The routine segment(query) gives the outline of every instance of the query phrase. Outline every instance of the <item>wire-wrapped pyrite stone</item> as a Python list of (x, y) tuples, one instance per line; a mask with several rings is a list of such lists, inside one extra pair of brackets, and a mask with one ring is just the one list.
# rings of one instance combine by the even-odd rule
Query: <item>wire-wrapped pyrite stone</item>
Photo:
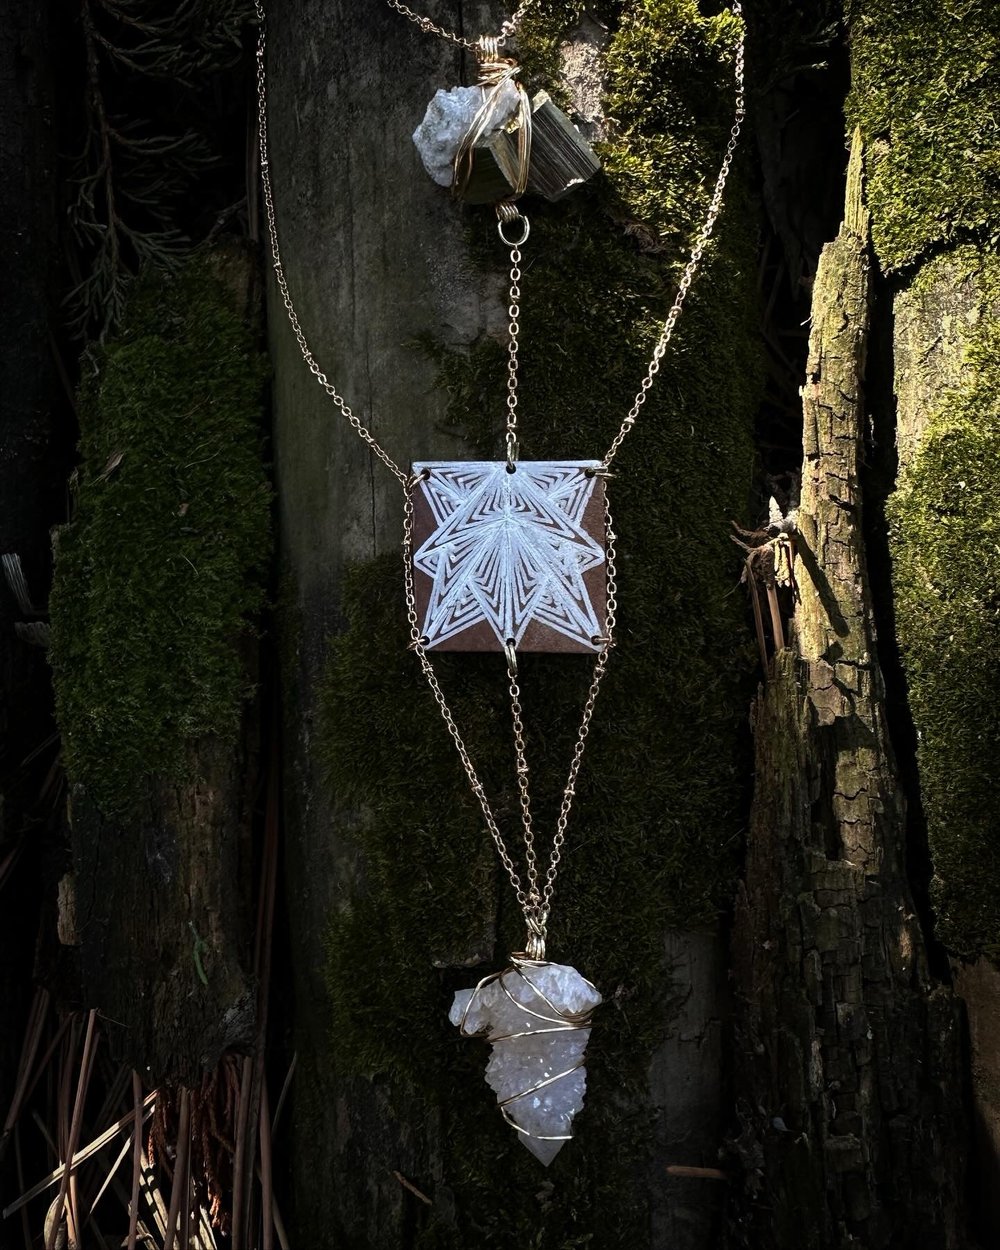
[(511, 967), (482, 981), (475, 989), (458, 991), (448, 1018), (461, 1029), (463, 1036), (484, 1036), (493, 1044), (485, 1080), (495, 1092), (504, 1118), (518, 1131), (522, 1143), (547, 1167), (572, 1135), (572, 1121), (583, 1105), (587, 1077), (583, 1061), (590, 1034), (590, 1016), (602, 999), (595, 987), (572, 967), (513, 955)]

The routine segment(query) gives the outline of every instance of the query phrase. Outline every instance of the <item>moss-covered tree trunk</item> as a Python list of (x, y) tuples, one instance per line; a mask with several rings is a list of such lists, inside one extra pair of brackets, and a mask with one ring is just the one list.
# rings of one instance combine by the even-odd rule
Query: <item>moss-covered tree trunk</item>
[(245, 248), (223, 247), (202, 254), (173, 275), (146, 274), (134, 287), (124, 321), (99, 353), (99, 370), (80, 389), (81, 442), (72, 520), (55, 532), (56, 571), (51, 600), (56, 704), (69, 783), (72, 866), (61, 887), (69, 907), (59, 937), (73, 948), (80, 981), (73, 992), (106, 1015), (112, 1051), (151, 1081), (197, 1082), (227, 1049), (246, 1049), (253, 1040), (251, 833), (259, 733), (249, 696), (257, 677), (257, 649), (247, 620), (260, 608), (267, 555), (269, 494), (261, 456), (260, 418), (265, 370), (254, 337), (256, 273)]
[[(754, 461), (750, 431), (761, 382), (753, 325), (754, 215), (737, 172), (720, 227), (640, 425), (619, 459), (612, 497), (621, 554), (621, 641), (595, 717), (550, 928), (550, 956), (576, 964), (608, 998), (588, 1056), (588, 1104), (576, 1136), (546, 1173), (515, 1139), (483, 1081), (486, 1047), (460, 1039), (445, 1018), (453, 991), (498, 968), (525, 938), (456, 756), (407, 644), (400, 562), (402, 493), (305, 370), (279, 304), (272, 302), (277, 468), (282, 530), (288, 844), (298, 1074), (293, 1135), (299, 1237), (347, 1246), (714, 1245), (723, 1190), (717, 1182), (666, 1174), (666, 1164), (716, 1166), (723, 1133), (721, 1051), (726, 1019), (725, 950), (717, 918), (732, 888), (739, 831), (748, 645), (727, 521), (746, 515)], [(436, 88), (470, 80), (472, 64), (382, 6), (297, 0), (274, 10), (271, 22), (272, 176), (290, 285), (313, 350), (358, 414), (401, 465), (418, 458), (496, 456), (502, 446), (506, 261), (490, 211), (460, 211), (423, 173), (409, 137)], [(531, 76), (591, 120), (607, 175), (554, 207), (531, 203), (532, 233), (524, 252), (521, 407), (524, 458), (601, 456), (632, 399), (708, 196), (732, 120), (732, 17), (705, 18), (686, 0), (624, 6), (556, 6), (526, 24), (519, 53)], [(537, 822), (548, 841), (590, 669), (573, 658), (526, 658), (522, 664)], [(442, 659), (440, 675), (505, 829), (516, 836), (517, 806), (502, 661), (491, 656)], [(495, 5), (430, 3), (431, 17), (474, 34), (490, 30)], [(396, 1172), (421, 1189), (429, 1205), (402, 1186)]]
[(738, 1209), (739, 1243), (759, 1247), (965, 1245), (961, 1022), (955, 998), (929, 974), (925, 944), (908, 881), (904, 798), (888, 731), (864, 537), (861, 468), (870, 301), (869, 218), (863, 202), (861, 143), (857, 136), (848, 174), (846, 216), (838, 238), (824, 249), (815, 280), (809, 357), (804, 392), (803, 477), (797, 541), (799, 594), (790, 649), (780, 652), (755, 710), (756, 790), (733, 943), (741, 1005), (737, 1074), (746, 1201)]
[(935, 938), (950, 964), (956, 990), (967, 1007), (975, 1130), (969, 1173), (980, 1234), (987, 1245), (1000, 1236), (1000, 1054), (997, 1049), (997, 1004), (1000, 991), (1000, 828), (996, 795), (1000, 784), (1000, 734), (996, 678), (1000, 647), (1000, 491), (1000, 423), (997, 319), (1000, 308), (995, 102), (1000, 85), (1000, 30), (994, 5), (944, 6), (922, 1), (917, 4), (853, 4), (849, 7), (855, 79), (848, 112), (864, 133), (872, 204), (872, 239), (880, 272), (881, 360), (872, 406), (875, 432), (883, 447), (874, 464), (883, 471), (886, 524), (881, 538), (891, 557), (892, 618), (901, 661), (899, 683), (907, 698), (911, 721), (900, 725), (903, 749), (915, 755), (911, 836), (920, 861)]
[(800, 584), (794, 650), (782, 656), (756, 710), (757, 776), (745, 888), (736, 935), (745, 1065), (737, 1077), (748, 1198), (738, 1209), (751, 1245), (963, 1245), (971, 1235), (991, 1245), (998, 1231), (996, 802), (997, 523), (995, 169), (991, 119), (1000, 63), (993, 5), (865, 4), (847, 5), (852, 86), (846, 112), (864, 144), (872, 246), (871, 296), (862, 301), (844, 258), (866, 252), (849, 238), (851, 188), (844, 231), (824, 255), (814, 289), (811, 351), (806, 381)]

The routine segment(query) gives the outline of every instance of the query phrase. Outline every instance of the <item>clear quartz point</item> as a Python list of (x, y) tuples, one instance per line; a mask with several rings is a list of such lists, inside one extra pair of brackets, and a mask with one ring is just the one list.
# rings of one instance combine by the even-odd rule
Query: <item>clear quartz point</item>
[(519, 1132), (520, 1141), (547, 1167), (572, 1135), (572, 1121), (582, 1107), (587, 1080), (583, 1060), (590, 1034), (590, 1013), (603, 1000), (596, 988), (571, 966), (514, 957), (510, 968), (481, 982), (476, 988), (457, 992), (448, 1018), (467, 1036), (485, 1036), (493, 1045), (485, 1076), (506, 1118)]

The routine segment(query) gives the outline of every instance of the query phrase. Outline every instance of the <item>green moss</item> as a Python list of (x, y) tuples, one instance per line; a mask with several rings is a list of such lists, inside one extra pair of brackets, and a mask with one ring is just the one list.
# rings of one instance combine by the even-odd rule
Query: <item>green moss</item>
[(521, 23), (516, 41), (516, 54), (522, 71), (521, 75), (531, 90), (543, 87), (560, 105), (567, 99), (565, 88), (560, 78), (559, 46), (580, 22), (590, 7), (582, 0), (552, 0), (544, 6), (530, 6)]
[[(1000, 707), (996, 698), (996, 675), (1000, 665), (1000, 499), (997, 488), (997, 467), (1000, 463), (1000, 331), (993, 315), (1000, 302), (1000, 264), (992, 257), (985, 265), (971, 248), (949, 259), (949, 271), (958, 261), (976, 269), (982, 295), (981, 316), (970, 332), (963, 364), (963, 382), (942, 398), (930, 418), (913, 462), (904, 470), (890, 504), (898, 633), (907, 675), (913, 717), (918, 730), (921, 789), (934, 865), (934, 896), (940, 937), (955, 953), (1000, 955), (1000, 844), (996, 829), (997, 795), (1000, 791)], [(934, 265), (922, 274), (922, 281), (933, 282)]]
[(930, 251), (965, 240), (996, 241), (996, 199), (1000, 189), (1000, 155), (996, 139), (996, 101), (1000, 92), (1000, 24), (995, 4), (987, 0), (852, 0), (849, 6), (853, 84), (847, 107), (850, 124), (860, 125), (867, 149), (873, 241), (883, 267), (891, 271), (911, 264)]
[[(602, 1009), (588, 1062), (588, 1105), (574, 1140), (544, 1177), (556, 1187), (542, 1202), (538, 1165), (504, 1126), (481, 1079), (487, 1048), (461, 1039), (445, 1019), (451, 992), (477, 974), (445, 968), (500, 904), (498, 959), (523, 945), (523, 926), (492, 860), (478, 811), (426, 684), (408, 651), (397, 557), (355, 568), (345, 588), (346, 633), (331, 640), (318, 742), (337, 801), (361, 815), (355, 835), (364, 853), (364, 880), (330, 925), (328, 975), (335, 1015), (331, 1058), (338, 1070), (395, 1076), (444, 1118), (446, 1184), (455, 1195), (457, 1226), (433, 1224), (424, 1231), (426, 1246), (642, 1246), (648, 1243), (645, 1179), (651, 1132), (644, 1088), (652, 1048), (662, 1039), (665, 927), (714, 926), (733, 895), (747, 764), (742, 744), (751, 648), (727, 522), (746, 513), (753, 467), (752, 426), (762, 383), (755, 323), (754, 211), (736, 173), (722, 220), (639, 423), (617, 459), (610, 497), (619, 539), (619, 641), (589, 739), (550, 929), (550, 954), (577, 964), (613, 1001)], [(601, 149), (609, 178), (555, 206), (531, 205), (532, 230), (522, 288), (522, 454), (525, 459), (600, 455), (610, 442), (638, 387), (718, 167), (732, 110), (731, 18), (706, 19), (686, 0), (657, 0), (632, 7), (607, 52), (617, 137)], [(552, 829), (592, 666), (575, 658), (525, 657), (521, 665), (537, 826)], [(436, 660), (443, 685), (504, 828), (517, 829), (507, 696), (496, 656)], [(464, 356), (432, 348), (451, 401), (450, 418), (485, 455), (498, 452), (502, 434), (504, 350), (490, 340)], [(496, 270), (495, 226), (484, 213), (471, 218), (475, 249)], [(370, 968), (377, 941), (378, 975), (359, 984), (356, 967)], [(537, 60), (550, 58), (558, 36), (550, 30)]]
[(136, 287), (118, 337), (103, 349), (95, 376), (80, 393), (81, 458), (74, 520), (60, 531), (51, 604), (53, 666), (57, 711), (68, 775), (107, 813), (125, 812), (141, 778), (154, 771), (167, 777), (183, 775), (186, 745), (203, 734), (235, 735), (249, 680), (239, 644), (262, 601), (263, 574), (269, 555), (269, 492), (261, 457), (261, 418), (265, 365), (225, 280), (226, 260), (200, 258), (175, 277), (151, 276)]

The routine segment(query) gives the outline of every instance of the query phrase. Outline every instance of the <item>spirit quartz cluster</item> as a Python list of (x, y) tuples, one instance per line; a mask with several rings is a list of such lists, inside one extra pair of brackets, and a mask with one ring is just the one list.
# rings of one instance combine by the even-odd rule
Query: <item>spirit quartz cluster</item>
[(590, 1034), (589, 1017), (602, 999), (596, 988), (571, 966), (515, 958), (514, 966), (474, 988), (457, 992), (448, 1018), (467, 1035), (484, 1035), (493, 1045), (485, 1077), (525, 1146), (547, 1167), (572, 1134), (572, 1121), (582, 1107), (587, 1080), (583, 1060)]

